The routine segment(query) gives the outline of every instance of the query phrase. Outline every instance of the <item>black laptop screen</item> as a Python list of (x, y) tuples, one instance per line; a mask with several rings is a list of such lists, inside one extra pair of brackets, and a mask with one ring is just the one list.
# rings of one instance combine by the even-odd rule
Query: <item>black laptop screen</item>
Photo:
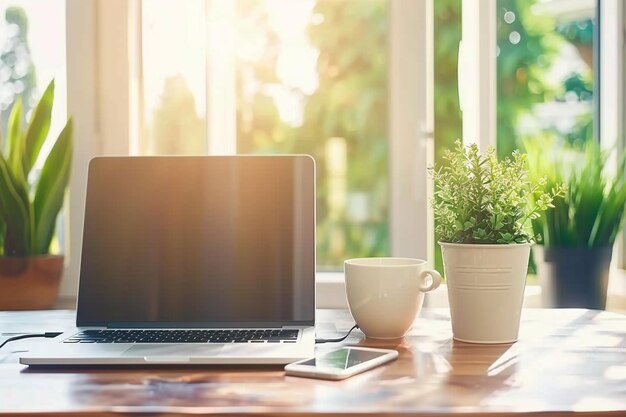
[(217, 156), (213, 157), (109, 157), (93, 159), (89, 170), (81, 261), (77, 325), (137, 325), (184, 324), (192, 326), (251, 323), (314, 322), (315, 226), (315, 177), (313, 160), (306, 156)]

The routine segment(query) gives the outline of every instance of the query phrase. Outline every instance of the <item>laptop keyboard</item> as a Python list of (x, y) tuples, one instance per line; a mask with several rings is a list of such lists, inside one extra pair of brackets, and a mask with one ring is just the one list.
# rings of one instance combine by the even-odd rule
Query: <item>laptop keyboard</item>
[(124, 329), (104, 329), (100, 330), (86, 330), (63, 341), (63, 343), (296, 343), (299, 330), (295, 329), (229, 329), (209, 330), (205, 329), (173, 330), (146, 330)]

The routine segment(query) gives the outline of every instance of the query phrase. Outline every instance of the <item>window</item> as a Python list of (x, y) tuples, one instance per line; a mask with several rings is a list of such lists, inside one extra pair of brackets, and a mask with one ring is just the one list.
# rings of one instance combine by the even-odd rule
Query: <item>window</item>
[[(510, 154), (512, 149), (523, 146), (523, 139), (535, 137), (569, 141), (600, 140), (603, 147), (625, 149), (624, 126), (624, 6), (622, 1), (585, 1), (577, 2), (554, 0), (487, 0), (479, 2), (460, 0), (434, 1), (435, 55), (435, 129), (436, 159), (440, 162), (440, 152), (457, 138), (463, 137), (465, 119), (478, 118), (471, 114), (478, 106), (470, 104), (461, 117), (458, 111), (459, 106), (457, 77), (467, 85), (468, 62), (457, 63), (458, 45), (467, 24), (476, 23), (477, 11), (482, 14), (482, 24), (469, 28), (492, 40), (498, 48), (494, 57), (494, 76), (478, 91), (487, 95), (493, 106), (493, 139), (486, 142), (497, 145), (499, 156)], [(626, 256), (626, 237), (622, 237), (615, 259), (617, 267), (624, 268)], [(479, 56), (474, 48), (463, 57), (472, 61), (493, 59)], [(434, 240), (436, 267), (442, 268), (440, 251)], [(616, 158), (609, 161), (608, 170), (616, 166)]]
[(237, 50), (236, 57), (237, 93), (237, 150), (241, 153), (304, 153), (313, 155), (317, 163), (318, 188), (317, 193), (317, 260), (319, 269), (342, 269), (343, 260), (352, 257), (389, 255), (389, 154), (387, 114), (388, 110), (388, 61), (387, 57), (389, 4), (386, 0), (368, 0), (357, 3), (320, 0), (313, 2), (248, 1), (237, 2)]
[[(621, 153), (626, 152), (626, 127), (625, 120), (626, 116), (625, 61), (626, 46), (624, 34), (626, 27), (626, 9), (622, 1), (614, 0), (605, 0), (597, 3), (597, 13), (600, 23), (599, 38), (598, 42), (601, 47), (599, 57), (596, 62), (599, 67), (596, 73), (596, 81), (599, 98), (600, 122), (600, 135), (602, 139), (602, 146), (606, 149), (617, 148)], [(615, 262), (622, 270), (626, 269), (626, 226), (622, 232), (622, 237), (617, 239)], [(608, 160), (607, 169), (617, 169), (617, 154)]]
[[(599, 139), (596, 132), (599, 127), (594, 105), (594, 52), (596, 28), (595, 2), (579, 3), (556, 1), (541, 2), (537, 1), (518, 2), (510, 0), (497, 0), (496, 8), (497, 76), (497, 150), (500, 157), (510, 155), (514, 149), (524, 149), (526, 140), (547, 145), (549, 141), (573, 143)], [(529, 271), (535, 272), (534, 263), (531, 259)]]
[(39, 99), (40, 95), (50, 80), (55, 79), (55, 98), (50, 135), (58, 134), (65, 124), (66, 116), (65, 23), (64, 2), (42, 5), (29, 1), (10, 0), (0, 2), (0, 38), (1, 42), (0, 79), (0, 118), (4, 132), (10, 110), (18, 95), (23, 101), (25, 118), (30, 117), (30, 112)]
[(498, 0), (496, 8), (497, 32), (497, 142), (498, 154), (502, 156), (510, 154), (515, 148), (523, 148), (523, 139), (538, 138), (542, 140), (549, 138), (571, 142), (598, 139), (594, 133), (594, 63), (594, 44), (596, 19), (594, 2), (528, 1)]
[[(461, 0), (439, 0), (434, 2), (434, 36), (436, 40), (434, 44), (434, 125), (435, 163), (440, 164), (442, 160), (442, 153), (444, 149), (452, 148), (455, 140), (463, 137), (462, 115), (460, 111), (459, 90), (459, 45), (462, 33), (461, 20)], [(443, 262), (441, 249), (437, 243), (439, 237), (435, 236), (431, 244), (434, 250), (434, 267), (439, 271), (443, 271)]]
[[(328, 191), (318, 205), (328, 220), (328, 199), (338, 200), (338, 219), (323, 225), (328, 236), (326, 249), (317, 268), (321, 271), (341, 270), (343, 257), (389, 254), (431, 259), (429, 215), (426, 167), (432, 164), (432, 69), (423, 63), (431, 61), (431, 2), (407, 2), (403, 0), (306, 0), (295, 6), (289, 1), (172, 0), (130, 1), (67, 0), (68, 83), (68, 107), (75, 120), (75, 137), (87, 138), (75, 144), (75, 165), (70, 185), (71, 253), (80, 253), (87, 168), (89, 159), (94, 155), (173, 154), (205, 153), (216, 154), (283, 152), (293, 149), (330, 160), (317, 167), (336, 184), (332, 199)], [(300, 144), (296, 120), (280, 113), (278, 101), (283, 104), (300, 95), (300, 108), (286, 109), (305, 116), (308, 101), (323, 105), (322, 86), (325, 94), (350, 98), (342, 114), (328, 118), (336, 124), (338, 135), (325, 127), (316, 127), (324, 134)], [(276, 34), (284, 30), (298, 31), (297, 42), (309, 42), (309, 59), (302, 62), (311, 84), (303, 83), (286, 74), (278, 51), (271, 57), (270, 70), (248, 59), (258, 43), (242, 43), (257, 31), (270, 39), (268, 44), (287, 50), (291, 49), (289, 36)], [(299, 17), (289, 29), (279, 29), (269, 18), (279, 6), (294, 9)], [(71, 258), (61, 295), (75, 296), (79, 259)], [(334, 74), (334, 67), (365, 70), (366, 78), (344, 73), (341, 84), (333, 85), (323, 79)], [(273, 125), (266, 125), (257, 107), (254, 120), (249, 118), (248, 110), (269, 99)], [(381, 54), (370, 54), (364, 41), (352, 38), (356, 29), (371, 32), (367, 40), (375, 40)], [(289, 133), (287, 139), (273, 144), (258, 139), (267, 128)], [(332, 29), (325, 17), (346, 19), (355, 26)], [(362, 136), (373, 153), (366, 155), (351, 147)], [(320, 274), (320, 281), (343, 285), (339, 274)], [(373, 95), (354, 95), (359, 88), (367, 90), (371, 83), (375, 88)], [(375, 175), (376, 187), (365, 189), (364, 180)], [(348, 40), (354, 44), (350, 55), (340, 53)], [(343, 289), (324, 294), (343, 300)], [(162, 144), (167, 135), (187, 138)], [(320, 57), (325, 57), (325, 76), (320, 76)], [(365, 226), (366, 232), (349, 224), (348, 220)], [(301, 59), (292, 55), (290, 66)], [(343, 60), (337, 65), (327, 65), (335, 59)], [(318, 292), (318, 300), (327, 298)], [(357, 109), (347, 108), (355, 102)]]
[[(21, 98), (24, 108), (24, 123), (29, 120), (33, 109), (50, 80), (55, 79), (55, 93), (49, 137), (56, 137), (65, 125), (67, 118), (67, 97), (65, 31), (65, 1), (40, 3), (24, 0), (0, 1), (0, 130), (5, 133), (9, 115), (17, 98)], [(65, 232), (64, 221), (65, 217), (62, 212), (58, 219), (57, 235), (50, 248), (52, 253), (65, 252)], [(41, 151), (40, 156), (34, 167), (33, 174), (29, 180), (35, 181), (52, 144), (49, 140)], [(4, 149), (4, 145), (0, 140), (0, 148)]]
[[(232, 140), (237, 153), (306, 153), (315, 157), (318, 171), (317, 207), (317, 257), (319, 270), (341, 270), (344, 258), (388, 255), (390, 251), (389, 226), (390, 200), (388, 120), (388, 84), (389, 0), (361, 0), (356, 8), (352, 1), (339, 2), (326, 0), (296, 2), (253, 0), (226, 2), (152, 0), (141, 2), (142, 59), (144, 120), (140, 152), (146, 154), (210, 154), (211, 142)], [(235, 138), (214, 136), (218, 124), (227, 125), (230, 118), (211, 119), (216, 106), (227, 107), (232, 100)], [(232, 53), (223, 45), (234, 39)], [(213, 81), (216, 74), (222, 77), (220, 84)], [(224, 100), (219, 105), (216, 96)]]
[(143, 101), (143, 132), (139, 148), (141, 154), (198, 155), (207, 154), (208, 150), (207, 144), (206, 93), (207, 86), (206, 47), (206, 13), (204, 1), (193, 0), (184, 2), (168, 0), (142, 1), (141, 14), (141, 34)]
[[(530, 136), (545, 135), (557, 136), (566, 140), (586, 140), (594, 137), (593, 105), (594, 91), (594, 60), (596, 14), (594, 2), (571, 2), (555, 0), (502, 0), (483, 2), (477, 5), (459, 0), (446, 0), (435, 3), (435, 67), (435, 108), (437, 155), (442, 147), (449, 147), (456, 137), (462, 137), (462, 120), (459, 113), (457, 73), (462, 82), (461, 89), (470, 89), (469, 68), (477, 58), (476, 50), (467, 50), (458, 74), (458, 44), (461, 39), (462, 11), (464, 4), (471, 13), (478, 9), (490, 19), (495, 15), (495, 30), (490, 34), (496, 36), (496, 95), (492, 98), (498, 102), (494, 109), (497, 113), (495, 140), (499, 156), (509, 155), (514, 148), (523, 148), (522, 140)], [(486, 25), (471, 30), (485, 32), (491, 29)], [(470, 26), (472, 16), (467, 16), (462, 24)], [(466, 113), (476, 106), (468, 103)], [(489, 94), (489, 89), (483, 87), (482, 94)]]
[[(98, 73), (94, 107), (97, 143), (89, 153), (194, 154), (300, 152), (312, 153), (317, 159), (321, 177), (319, 206), (319, 270), (337, 270), (346, 256), (392, 255), (430, 257), (436, 247), (428, 215), (428, 184), (425, 170), (431, 158), (462, 134), (467, 120), (479, 120), (470, 114), (478, 110), (488, 123), (493, 116), (493, 139), (502, 154), (529, 134), (558, 134), (571, 139), (578, 125), (587, 134), (597, 128), (590, 97), (597, 97), (600, 86), (592, 79), (600, 70), (583, 57), (585, 48), (574, 44), (585, 36), (567, 38), (573, 24), (575, 30), (588, 31), (585, 21), (594, 25), (595, 7), (574, 8), (572, 3), (555, 0), (508, 0), (412, 2), (400, 0), (367, 0), (354, 7), (354, 0), (335, 1), (191, 0), (182, 3), (171, 0), (132, 1), (117, 3), (91, 1), (69, 3), (69, 17), (78, 12), (91, 16), (91, 28), (81, 27), (75, 14), (73, 25), (89, 32), (97, 45), (94, 73)], [(469, 106), (459, 113), (458, 78), (463, 79), (471, 62), (488, 59), (475, 51), (485, 49), (475, 45), (458, 65), (458, 43), (473, 12), (492, 24), (476, 25), (470, 30), (489, 32), (494, 44), (493, 77), (478, 72), (477, 84), (493, 82), (493, 87), (475, 89), (490, 100), (494, 106)], [(540, 109), (574, 101), (579, 112), (550, 120)], [(539, 80), (513, 96), (503, 86), (528, 72)], [(526, 53), (535, 46), (521, 43), (542, 38), (559, 41), (545, 46), (551, 52), (542, 58)], [(511, 101), (520, 99), (513, 108), (501, 108), (496, 122), (496, 99)], [(433, 42), (435, 59), (435, 73), (428, 66)], [(578, 70), (573, 78), (561, 69), (565, 66)], [(506, 42), (499, 52), (495, 57), (495, 42)], [(504, 71), (505, 65), (517, 65), (516, 71)], [(435, 86), (435, 107), (429, 106)], [(312, 123), (316, 117), (330, 126)], [(500, 132), (506, 127), (513, 136)]]

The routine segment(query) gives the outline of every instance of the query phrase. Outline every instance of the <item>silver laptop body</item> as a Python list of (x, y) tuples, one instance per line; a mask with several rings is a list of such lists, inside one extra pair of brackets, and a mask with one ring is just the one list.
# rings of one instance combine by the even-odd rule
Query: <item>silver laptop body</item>
[(92, 160), (89, 167), (77, 309), (76, 328), (20, 357), (20, 363), (30, 365), (250, 364), (284, 364), (314, 355), (315, 281), (315, 163), (308, 155), (286, 156), (121, 157), (100, 157)]

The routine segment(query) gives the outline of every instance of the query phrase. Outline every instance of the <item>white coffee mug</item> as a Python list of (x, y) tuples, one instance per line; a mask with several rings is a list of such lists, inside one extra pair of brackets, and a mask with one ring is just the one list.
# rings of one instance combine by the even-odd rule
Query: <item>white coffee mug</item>
[(421, 309), (424, 298), (424, 293), (435, 289), (440, 285), (441, 277), (437, 271), (426, 268), (427, 262), (419, 259), (390, 257), (376, 257), (372, 258), (360, 258), (346, 260), (344, 264), (346, 287), (346, 295), (351, 313), (359, 327), (368, 338), (383, 339), (392, 339), (404, 337)]

